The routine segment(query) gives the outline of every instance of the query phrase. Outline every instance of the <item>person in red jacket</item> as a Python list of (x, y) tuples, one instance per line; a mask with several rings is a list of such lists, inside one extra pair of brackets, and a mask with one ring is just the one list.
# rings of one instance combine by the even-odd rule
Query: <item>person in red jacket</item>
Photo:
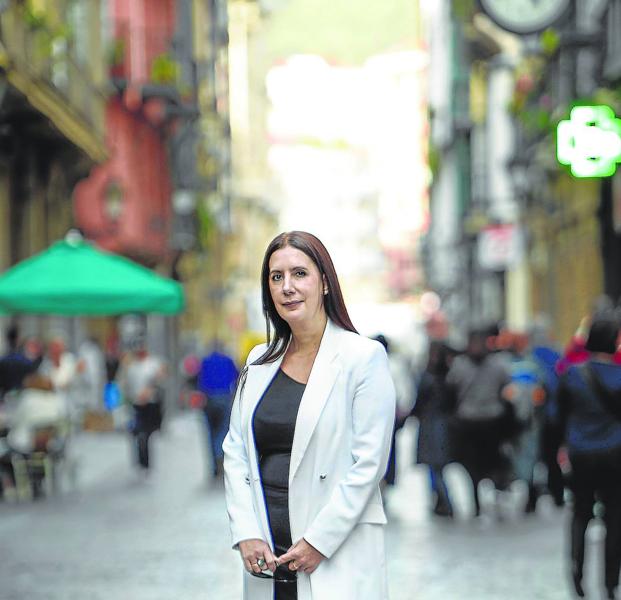
[[(556, 367), (556, 371), (560, 375), (564, 374), (572, 366), (582, 364), (588, 361), (592, 354), (587, 350), (586, 345), (588, 334), (592, 320), (592, 316), (587, 316), (582, 319), (576, 332), (570, 341)], [(618, 339), (617, 349), (611, 360), (613, 364), (621, 365), (621, 347)]]

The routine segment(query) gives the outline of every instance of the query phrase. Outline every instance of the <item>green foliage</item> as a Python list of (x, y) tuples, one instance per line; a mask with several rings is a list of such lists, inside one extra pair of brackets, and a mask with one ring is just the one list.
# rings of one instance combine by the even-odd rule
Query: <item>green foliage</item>
[(527, 131), (534, 134), (548, 132), (552, 131), (552, 122), (550, 113), (548, 110), (538, 107), (524, 109), (517, 114), (518, 118)]
[(441, 153), (438, 148), (434, 145), (430, 143), (428, 150), (428, 160), (429, 168), (431, 172), (432, 178), (435, 179), (440, 170), (441, 164)]
[(47, 15), (43, 12), (37, 11), (27, 2), (23, 7), (23, 18), (25, 23), (31, 31), (36, 31), (43, 30), (48, 28), (48, 22)]
[(202, 248), (208, 247), (209, 242), (212, 232), (216, 226), (212, 215), (209, 209), (207, 198), (202, 198), (197, 204), (197, 208), (196, 213), (198, 225), (198, 237), (199, 243)]
[(515, 85), (512, 97), (508, 109), (513, 115), (518, 116), (522, 112), (526, 110), (536, 101), (538, 96), (541, 96), (541, 84), (545, 76), (546, 66), (546, 62), (541, 56), (530, 56), (522, 61), (516, 70), (515, 75)]
[(560, 45), (560, 34), (556, 30), (552, 28), (548, 28), (541, 34), (540, 38), (540, 42), (543, 53), (547, 56), (551, 56), (555, 54)]
[(621, 84), (613, 88), (598, 88), (590, 99), (586, 99), (584, 103), (591, 105), (607, 105), (611, 107), (617, 115), (621, 115)]
[(62, 22), (55, 24), (47, 12), (35, 9), (30, 2), (25, 2), (21, 7), (21, 12), (24, 22), (28, 28), (34, 35), (34, 47), (39, 58), (44, 59), (52, 58), (54, 47), (61, 43), (66, 47), (71, 41), (73, 34), (73, 30), (69, 24)]
[(125, 59), (126, 45), (125, 40), (121, 38), (116, 38), (110, 45), (107, 50), (107, 61), (110, 66), (118, 66), (123, 64)]
[(151, 67), (151, 80), (153, 83), (167, 85), (174, 84), (178, 81), (179, 67), (176, 61), (167, 53), (162, 53), (153, 59)]
[(474, 0), (453, 0), (452, 2), (453, 14), (457, 20), (464, 22), (470, 22), (475, 14), (477, 8)]

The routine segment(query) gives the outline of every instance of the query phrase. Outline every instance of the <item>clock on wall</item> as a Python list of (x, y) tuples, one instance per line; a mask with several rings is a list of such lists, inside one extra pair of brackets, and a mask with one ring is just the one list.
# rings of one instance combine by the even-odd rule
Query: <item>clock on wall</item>
[(508, 31), (519, 34), (527, 34), (539, 32), (554, 24), (557, 20), (567, 12), (570, 6), (571, 0), (479, 0), (482, 9), (497, 25)]

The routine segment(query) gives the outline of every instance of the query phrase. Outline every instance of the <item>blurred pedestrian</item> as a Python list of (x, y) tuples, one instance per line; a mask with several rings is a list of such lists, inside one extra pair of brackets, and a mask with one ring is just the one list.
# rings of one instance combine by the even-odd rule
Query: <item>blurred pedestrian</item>
[(559, 376), (556, 367), (561, 357), (558, 351), (550, 339), (549, 329), (545, 320), (541, 318), (534, 325), (531, 333), (532, 339), (532, 356), (537, 362), (544, 378), (545, 401), (543, 409), (543, 419), (540, 444), (542, 461), (547, 471), (547, 490), (552, 496), (556, 506), (561, 508), (564, 504), (564, 478), (558, 460), (558, 455), (562, 440), (562, 434), (559, 429), (557, 393), (559, 382)]
[(104, 353), (105, 357), (106, 377), (106, 384), (115, 381), (118, 370), (120, 366), (120, 359), (121, 355), (120, 344), (120, 336), (116, 333), (110, 333), (105, 341), (105, 348)]
[(45, 351), (44, 346), (40, 338), (36, 336), (27, 336), (23, 343), (23, 353), (29, 361), (36, 362), (39, 366), (44, 357)]
[[(199, 389), (198, 380), (201, 368), (201, 359), (197, 352), (189, 352), (183, 356), (178, 365), (178, 372), (181, 385), (179, 393), (178, 404), (181, 409), (192, 408), (204, 409), (205, 395)], [(211, 455), (209, 459), (211, 462)]]
[(50, 378), (55, 392), (59, 394), (65, 403), (74, 427), (82, 426), (83, 410), (82, 400), (77, 393), (78, 379), (84, 369), (84, 363), (77, 360), (75, 356), (67, 350), (65, 336), (60, 333), (55, 333), (50, 336), (47, 344), (46, 353), (41, 366), (41, 373)]
[[(386, 598), (387, 586), (383, 526), (386, 521), (379, 484), (386, 470), (395, 413), (395, 395), (385, 351), (381, 344), (358, 335), (349, 318), (333, 263), (324, 245), (314, 236), (304, 232), (281, 233), (269, 245), (263, 261), (261, 278), (263, 305), (268, 327), (268, 344), (255, 347), (249, 357), (234, 403), (229, 432), (224, 444), (226, 497), (234, 546), (239, 549), (247, 572), (244, 583), (244, 598), (248, 600), (298, 599), (380, 600)], [(260, 578), (266, 568), (274, 573), (276, 580)], [(276, 329), (273, 338), (270, 332), (270, 322)]]
[(205, 395), (204, 416), (210, 446), (209, 451), (213, 475), (216, 476), (222, 473), (224, 456), (222, 444), (228, 430), (232, 400), (235, 386), (239, 373), (233, 359), (227, 354), (218, 349), (218, 345), (201, 360), (197, 383), (198, 389)]
[(41, 362), (41, 356), (31, 358), (20, 348), (19, 331), (16, 325), (13, 325), (8, 328), (6, 335), (6, 341), (7, 351), (0, 359), (0, 401), (5, 393), (20, 388), (25, 377), (30, 374), (36, 371)]
[(152, 464), (149, 445), (152, 434), (161, 428), (164, 406), (164, 387), (167, 371), (164, 361), (148, 352), (146, 345), (146, 338), (138, 333), (130, 342), (130, 353), (124, 358), (119, 375), (120, 386), (123, 392), (123, 397), (133, 406), (134, 418), (132, 429), (135, 443), (137, 463), (145, 474)]
[[(9, 452), (0, 460), (5, 477), (8, 476), (10, 485), (15, 485), (15, 479), (11, 457), (15, 454), (26, 458), (34, 452), (60, 454), (63, 450), (69, 432), (67, 422), (67, 407), (60, 395), (54, 391), (52, 382), (49, 378), (39, 373), (33, 373), (25, 377), (18, 399), (9, 415), (9, 431), (6, 440)], [(45, 473), (42, 469), (28, 473), (34, 497), (39, 498), (43, 493), (43, 480)]]
[(509, 441), (508, 449), (515, 478), (527, 484), (528, 496), (524, 511), (527, 514), (535, 513), (539, 493), (535, 480), (535, 470), (541, 459), (541, 435), (544, 419), (545, 391), (545, 382), (544, 375), (537, 362), (532, 355), (530, 348), (530, 341), (527, 333), (507, 332), (510, 361), (511, 382), (506, 390), (505, 395), (512, 405), (515, 425), (515, 430)]
[[(593, 303), (592, 312), (582, 318), (576, 331), (565, 349), (561, 358), (556, 365), (557, 373), (562, 374), (573, 365), (582, 364), (589, 360), (590, 354), (586, 347), (586, 343), (592, 320), (597, 318), (601, 315), (613, 314), (615, 312), (612, 300), (607, 295), (603, 295), (596, 298)], [(612, 356), (612, 362), (616, 364), (621, 364), (621, 350), (618, 348)]]
[(433, 513), (438, 516), (453, 517), (453, 508), (448, 489), (443, 474), (443, 469), (450, 461), (452, 457), (449, 432), (449, 419), (451, 408), (446, 384), (446, 380), (455, 352), (442, 341), (435, 340), (430, 343), (427, 364), (419, 383), (416, 402), (411, 412), (419, 421), (416, 459), (418, 464), (428, 465), (431, 493), (434, 500)]
[(86, 338), (80, 345), (78, 351), (78, 361), (84, 365), (80, 379), (80, 392), (82, 396), (81, 403), (85, 410), (89, 410), (97, 412), (102, 410), (104, 406), (104, 387), (106, 383), (106, 366), (104, 354), (96, 338), (91, 336)]
[(570, 366), (560, 383), (558, 393), (560, 425), (568, 448), (571, 470), (570, 486), (573, 494), (571, 530), (571, 570), (576, 593), (584, 598), (582, 583), (585, 552), (585, 537), (588, 524), (593, 516), (594, 503), (600, 501), (604, 508), (603, 518), (606, 528), (604, 555), (604, 570), (607, 598), (612, 599), (618, 586), (621, 563), (621, 366), (612, 363), (617, 348), (620, 327), (617, 318), (613, 315), (600, 314), (594, 318), (590, 326), (585, 347), (590, 356), (586, 364)]
[(379, 334), (372, 339), (381, 343), (385, 348), (388, 358), (390, 373), (394, 384), (396, 395), (396, 411), (388, 463), (387, 469), (383, 479), (383, 483), (388, 486), (394, 486), (396, 482), (397, 464), (396, 439), (397, 432), (402, 429), (412, 409), (415, 394), (413, 391), (413, 378), (410, 371), (402, 356), (397, 353), (386, 337), (382, 334)]
[(478, 487), (482, 479), (490, 479), (494, 482), (496, 489), (504, 489), (508, 482), (508, 463), (501, 455), (500, 444), (509, 437), (513, 419), (511, 407), (503, 396), (504, 389), (511, 381), (505, 358), (490, 351), (488, 330), (473, 330), (469, 333), (466, 353), (455, 358), (447, 376), (447, 386), (454, 409), (452, 420), (457, 460), (464, 466), (472, 481), (476, 516), (480, 514), (481, 510)]
[(103, 400), (105, 409), (111, 414), (114, 428), (120, 430), (125, 430), (131, 418), (130, 414), (131, 410), (127, 403), (123, 402), (122, 392), (117, 379), (117, 375), (119, 371), (121, 359), (120, 337), (117, 332), (112, 332), (105, 338), (104, 347), (105, 381), (103, 392)]

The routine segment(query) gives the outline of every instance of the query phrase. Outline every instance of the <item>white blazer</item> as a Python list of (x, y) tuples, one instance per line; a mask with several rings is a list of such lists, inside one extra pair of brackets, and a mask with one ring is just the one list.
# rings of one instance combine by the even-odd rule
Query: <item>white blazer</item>
[[(291, 535), (294, 543), (303, 537), (326, 557), (312, 575), (298, 573), (298, 600), (386, 600), (388, 596), (385, 565), (383, 526), (386, 522), (379, 485), (386, 469), (395, 415), (395, 393), (384, 348), (377, 342), (340, 328), (329, 319), (298, 411), (291, 456), (289, 478), (289, 508)], [(253, 414), (261, 398), (280, 367), (282, 359), (263, 365), (251, 365), (267, 348), (264, 344), (254, 348), (248, 358), (247, 378), (242, 391), (238, 390), (233, 405), (229, 431), (223, 445), (226, 499), (234, 549), (244, 539), (261, 538), (273, 547), (263, 494), (253, 432)], [(273, 583), (269, 580), (254, 577), (244, 571), (244, 600), (273, 600)]]

